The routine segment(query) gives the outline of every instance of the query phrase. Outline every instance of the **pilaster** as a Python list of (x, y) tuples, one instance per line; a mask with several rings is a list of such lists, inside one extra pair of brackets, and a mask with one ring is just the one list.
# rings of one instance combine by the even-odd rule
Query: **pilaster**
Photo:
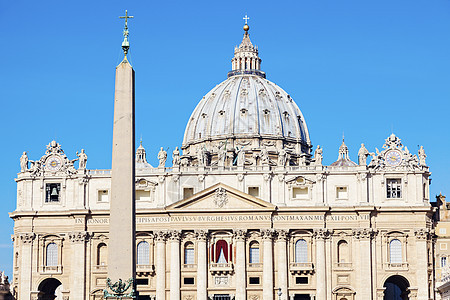
[(166, 295), (165, 289), (166, 287), (165, 280), (166, 282), (166, 243), (167, 233), (164, 231), (155, 231), (154, 235), (156, 246), (156, 258), (155, 262), (156, 276), (156, 298), (159, 300), (164, 300)]
[(246, 230), (236, 229), (234, 232), (234, 238), (236, 245), (236, 264), (235, 268), (236, 284), (236, 300), (246, 300), (246, 261), (245, 242), (247, 233)]
[(277, 268), (278, 270), (277, 275), (278, 283), (278, 287), (281, 288), (282, 295), (280, 300), (288, 300), (288, 269), (287, 250), (287, 246), (288, 232), (285, 230), (277, 230), (276, 233), (277, 259), (278, 258)]
[(417, 281), (417, 299), (428, 299), (429, 295), (428, 294), (428, 263), (427, 242), (429, 235), (429, 230), (426, 228), (415, 229), (414, 233), (416, 239), (417, 265), (416, 275)]
[(261, 235), (263, 242), (263, 300), (273, 300), (274, 289), (273, 274), (273, 244), (272, 246), (273, 238), (273, 229), (261, 229)]
[(180, 300), (180, 245), (181, 231), (174, 230), (169, 232), (170, 248), (171, 253), (170, 262), (170, 300)]
[(326, 262), (325, 255), (326, 257), (325, 246), (325, 241), (329, 238), (330, 234), (327, 229), (315, 229), (314, 234), (316, 242), (316, 264), (317, 268), (316, 279), (316, 293), (317, 299), (327, 299), (327, 290), (326, 269)]
[(86, 295), (84, 294), (86, 289), (86, 268), (85, 264), (86, 260), (85, 243), (89, 238), (89, 234), (83, 230), (79, 232), (73, 232), (69, 233), (69, 239), (71, 243), (72, 255), (71, 278), (71, 285), (70, 290), (73, 291), (70, 298), (72, 300), (84, 300)]
[(207, 259), (207, 231), (199, 230), (194, 232), (197, 240), (197, 295), (196, 300), (207, 300)]
[(32, 254), (33, 242), (36, 236), (34, 233), (23, 233), (19, 235), (19, 239), (21, 243), (21, 249), (20, 258), (21, 256), (20, 269), (21, 269), (19, 283), (19, 293), (18, 298), (26, 300), (26, 299), (30, 300), (30, 294), (32, 286), (32, 265), (33, 259)]

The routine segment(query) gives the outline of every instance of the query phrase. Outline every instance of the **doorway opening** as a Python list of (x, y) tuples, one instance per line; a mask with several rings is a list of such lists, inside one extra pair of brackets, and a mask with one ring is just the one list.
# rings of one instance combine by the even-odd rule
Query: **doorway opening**
[(398, 275), (393, 275), (386, 280), (384, 284), (385, 289), (384, 296), (383, 300), (407, 300), (409, 292), (408, 293), (409, 284), (408, 280), (402, 276)]

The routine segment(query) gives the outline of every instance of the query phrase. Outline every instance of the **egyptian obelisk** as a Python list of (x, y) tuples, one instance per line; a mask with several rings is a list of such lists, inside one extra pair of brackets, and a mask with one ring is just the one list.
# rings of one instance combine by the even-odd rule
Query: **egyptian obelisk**
[(124, 294), (128, 294), (135, 286), (135, 216), (135, 161), (134, 157), (135, 145), (135, 88), (134, 71), (127, 58), (129, 47), (127, 21), (129, 17), (126, 11), (125, 20), (124, 39), (122, 46), (124, 53), (124, 60), (116, 67), (115, 82), (114, 111), (113, 136), (111, 183), (111, 188), (108, 257), (108, 278), (112, 285), (120, 280), (128, 285), (127, 280), (132, 283), (130, 287)]

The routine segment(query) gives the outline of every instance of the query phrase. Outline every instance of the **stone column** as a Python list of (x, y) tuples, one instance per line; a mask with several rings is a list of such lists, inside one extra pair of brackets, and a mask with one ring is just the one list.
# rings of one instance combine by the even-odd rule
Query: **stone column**
[(19, 294), (19, 299), (30, 299), (30, 295), (32, 284), (32, 261), (33, 263), (32, 252), (33, 241), (35, 238), (35, 233), (24, 233), (19, 235), (20, 240), (22, 243), (21, 247), (20, 260)]
[(263, 300), (273, 300), (274, 287), (273, 283), (273, 247), (272, 243), (273, 235), (273, 229), (262, 229), (261, 232), (261, 236), (263, 240)]
[(207, 295), (207, 248), (207, 232), (203, 230), (194, 231), (197, 239), (197, 295), (196, 300), (208, 300)]
[(72, 292), (70, 296), (70, 300), (82, 300), (86, 299), (85, 295), (86, 287), (85, 285), (86, 281), (86, 268), (85, 264), (86, 260), (85, 243), (89, 236), (87, 232), (83, 231), (75, 232), (69, 233), (69, 238), (71, 242), (72, 254), (72, 258), (71, 277), (70, 282), (71, 284), (70, 289)]
[(166, 251), (165, 246), (166, 236), (166, 232), (162, 231), (158, 231), (154, 233), (155, 237), (156, 247), (156, 257), (155, 261), (156, 265), (156, 298), (159, 300), (165, 300), (165, 292), (166, 270)]
[(180, 244), (181, 232), (176, 230), (170, 231), (170, 247), (171, 251), (170, 264), (170, 300), (180, 300), (180, 271)]
[(326, 256), (325, 249), (325, 241), (329, 236), (329, 232), (325, 229), (316, 229), (314, 232), (316, 240), (316, 295), (317, 299), (326, 299), (327, 292), (326, 287), (327, 287), (326, 280), (326, 265), (325, 254)]
[(246, 300), (246, 253), (245, 248), (246, 230), (234, 230), (234, 238), (236, 246), (235, 268), (236, 284), (236, 300)]
[(428, 299), (429, 295), (428, 294), (428, 260), (427, 241), (429, 234), (429, 230), (426, 228), (421, 228), (414, 231), (416, 239), (416, 248), (417, 254), (416, 258), (417, 264), (416, 274), (417, 282), (417, 299)]
[(359, 281), (358, 280), (359, 285), (358, 288), (360, 292), (356, 294), (357, 299), (363, 300), (368, 299), (372, 299), (373, 283), (371, 276), (372, 272), (371, 261), (372, 263), (371, 239), (374, 234), (372, 228), (365, 228), (353, 230), (353, 236), (357, 244), (356, 246), (359, 250), (359, 277), (358, 275)]
[(288, 268), (287, 251), (287, 247), (286, 243), (288, 236), (288, 232), (285, 230), (277, 230), (277, 238), (276, 242), (277, 250), (277, 259), (278, 257), (277, 266), (278, 288), (281, 288), (282, 295), (280, 300), (288, 300), (288, 289), (287, 291), (288, 283)]

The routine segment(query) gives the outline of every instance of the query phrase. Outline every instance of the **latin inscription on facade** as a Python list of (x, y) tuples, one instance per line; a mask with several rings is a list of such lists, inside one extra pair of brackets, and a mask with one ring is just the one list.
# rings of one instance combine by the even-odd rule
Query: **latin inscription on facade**
[[(203, 223), (212, 222), (237, 222), (260, 221), (287, 222), (297, 221), (299, 222), (303, 221), (307, 222), (316, 221), (320, 222), (324, 221), (324, 215), (278, 215), (274, 216), (266, 215), (223, 215), (221, 216), (166, 216), (144, 217), (136, 217), (136, 223), (139, 224), (170, 223), (180, 223), (205, 222)], [(371, 216), (367, 215), (328, 215), (326, 218), (327, 221), (348, 221), (369, 220)], [(96, 225), (109, 224), (109, 218), (94, 218), (86, 220), (88, 225)], [(75, 224), (81, 224), (83, 220), (81, 219), (75, 219)]]

